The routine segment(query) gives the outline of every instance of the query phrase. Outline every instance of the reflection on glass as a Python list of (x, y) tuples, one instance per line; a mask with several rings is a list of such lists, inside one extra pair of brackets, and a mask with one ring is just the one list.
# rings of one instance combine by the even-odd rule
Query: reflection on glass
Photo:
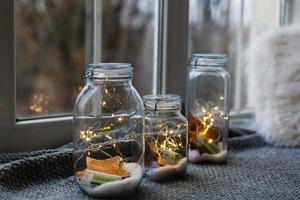
[(228, 70), (232, 79), (232, 98), (231, 106), (236, 110), (253, 107), (249, 99), (250, 94), (247, 93), (247, 77), (245, 76), (246, 64), (246, 50), (250, 43), (255, 42), (256, 38), (260, 37), (260, 33), (278, 24), (277, 20), (278, 5), (279, 5), (277, 1), (253, 1), (239, 0), (235, 1), (225, 0), (189, 0), (189, 56), (193, 53), (218, 53), (227, 54), (229, 59), (230, 67)]
[[(84, 1), (80, 0), (65, 1), (57, 0), (15, 0), (16, 57), (17, 117), (21, 119), (54, 116), (70, 114), (72, 110), (74, 101), (82, 87), (83, 82), (79, 78), (84, 64), (92, 62), (93, 36), (93, 0)], [(153, 62), (153, 43), (154, 31), (153, 27), (154, 13), (154, 3), (150, 0), (117, 0), (115, 1), (102, 1), (97, 9), (102, 16), (94, 22), (101, 24), (101, 32), (94, 37), (101, 37), (101, 62), (124, 62), (133, 63), (135, 76), (133, 82), (141, 94), (150, 93), (152, 89), (152, 78)], [(149, 81), (145, 82), (146, 77)]]
[(141, 95), (152, 93), (153, 56), (154, 46), (154, 13), (155, 1), (151, 0), (126, 0), (108, 1), (102, 0), (102, 43), (101, 62), (123, 62), (132, 63), (134, 67), (134, 71), (133, 84)]
[[(190, 32), (189, 43), (189, 53), (218, 53), (227, 54), (229, 58), (230, 67), (229, 71), (231, 75), (233, 82), (237, 79), (235, 79), (237, 65), (240, 65), (238, 58), (238, 51), (239, 45), (243, 42), (239, 40), (242, 33), (239, 32), (241, 16), (241, 1), (219, 0), (208, 0), (202, 1), (194, 0), (190, 0), (189, 27)], [(234, 95), (236, 93), (235, 88), (235, 84), (233, 83), (233, 90), (232, 94)], [(248, 28), (244, 26), (244, 31)], [(236, 102), (232, 101), (232, 105)], [(233, 96), (231, 99), (234, 100)]]
[(61, 114), (70, 112), (73, 106), (73, 101), (80, 90), (81, 84), (76, 75), (80, 74), (81, 69), (84, 64), (84, 59), (85, 43), (84, 39), (85, 35), (85, 2), (80, 0), (69, 1), (51, 0), (16, 0), (15, 5), (16, 55), (16, 59), (17, 113), (18, 118), (36, 117)]

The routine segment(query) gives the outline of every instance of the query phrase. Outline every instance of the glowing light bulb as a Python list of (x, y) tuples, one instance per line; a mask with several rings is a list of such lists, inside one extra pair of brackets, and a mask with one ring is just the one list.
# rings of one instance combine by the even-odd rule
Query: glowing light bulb
[(121, 117), (119, 117), (118, 116), (117, 121), (121, 123), (124, 119)]
[(105, 135), (106, 138), (111, 140), (113, 138), (109, 135)]

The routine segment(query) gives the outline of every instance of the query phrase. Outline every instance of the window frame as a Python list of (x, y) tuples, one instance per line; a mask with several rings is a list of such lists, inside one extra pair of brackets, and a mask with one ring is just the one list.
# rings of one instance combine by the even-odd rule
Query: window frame
[[(16, 84), (15, 47), (15, 30), (14, 23), (15, 1), (7, 0), (1, 2), (0, 12), (2, 16), (0, 20), (0, 26), (5, 27), (0, 34), (1, 45), (0, 49), (2, 65), (0, 77), (0, 88), (4, 95), (0, 96), (0, 126), (2, 131), (0, 133), (0, 152), (26, 151), (31, 150), (56, 147), (72, 141), (72, 116), (60, 117), (54, 117), (43, 119), (38, 119), (17, 121), (16, 110)], [(188, 1), (174, 0), (159, 0), (157, 4), (158, 14), (155, 31), (156, 37), (154, 55), (154, 60), (155, 80), (157, 81), (153, 86), (153, 93), (176, 93), (185, 96), (185, 87), (186, 71), (184, 67), (187, 54)], [(93, 60), (98, 62), (101, 55), (101, 51), (95, 48), (101, 44), (99, 40), (95, 40), (98, 45), (93, 46)], [(94, 28), (93, 35), (101, 33), (101, 25), (97, 24)], [(93, 22), (101, 20), (96, 9), (94, 11), (96, 14)], [(182, 81), (183, 85), (179, 86), (174, 82), (174, 76), (177, 81)], [(183, 8), (185, 12), (176, 12)], [(100, 3), (94, 0), (94, 5)]]
[[(0, 33), (0, 59), (2, 65), (0, 69), (0, 88), (3, 95), (0, 95), (0, 152), (6, 152), (23, 151), (56, 147), (72, 141), (72, 116), (60, 117), (52, 117), (52, 118), (17, 121), (16, 114), (16, 82), (15, 49), (15, 29), (14, 24), (15, 0), (2, 0), (0, 10), (0, 26), (4, 28)], [(154, 74), (153, 79), (157, 81), (153, 84), (153, 94), (166, 93), (170, 93), (179, 94), (185, 102), (186, 92), (186, 62), (188, 51), (189, 1), (175, 0), (157, 0), (155, 21), (154, 54), (154, 67)], [(100, 61), (101, 53), (101, 40), (94, 40), (94, 45), (92, 51), (94, 61)], [(101, 34), (101, 24), (96, 24), (91, 35)], [(94, 25), (101, 20), (101, 16), (96, 8), (93, 23)], [(94, 4), (101, 4), (100, 1), (94, 0)], [(283, 6), (282, 2), (287, 0), (279, 0)]]
[(1, 1), (0, 14), (0, 26), (5, 28), (0, 33), (1, 48), (0, 46), (0, 59), (2, 63), (0, 70), (0, 88), (3, 94), (0, 98), (0, 125), (1, 129), (0, 136), (0, 152), (6, 152), (23, 151), (55, 147), (71, 141), (72, 131), (72, 116), (29, 120), (17, 121), (16, 110), (16, 77), (15, 54), (15, 29), (14, 25), (15, 1), (7, 0)]

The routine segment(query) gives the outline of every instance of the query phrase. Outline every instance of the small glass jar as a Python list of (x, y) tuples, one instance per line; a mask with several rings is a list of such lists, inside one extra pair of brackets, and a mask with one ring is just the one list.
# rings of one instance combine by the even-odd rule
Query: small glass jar
[(180, 113), (181, 109), (181, 98), (177, 95), (148, 95), (143, 97), (145, 109), (145, 122), (146, 126), (145, 139), (145, 160), (146, 174), (152, 181), (163, 181), (172, 179), (178, 177), (184, 177), (187, 167), (187, 149), (188, 143), (187, 132), (188, 134), (187, 125), (187, 119)]
[(193, 54), (189, 60), (187, 89), (188, 93), (186, 107), (189, 125), (189, 161), (196, 163), (204, 161), (217, 162), (223, 162), (227, 160), (227, 143), (228, 133), (229, 111), (230, 76), (227, 70), (227, 56), (222, 54)]
[(102, 63), (98, 64), (90, 64), (84, 71), (83, 76), (86, 80), (86, 84), (80, 93), (75, 103), (73, 116), (74, 118), (74, 129), (73, 138), (74, 148), (73, 153), (75, 177), (81, 188), (88, 194), (94, 197), (117, 197), (133, 193), (140, 184), (144, 170), (144, 110), (142, 100), (132, 84), (133, 69), (130, 64), (120, 63)]

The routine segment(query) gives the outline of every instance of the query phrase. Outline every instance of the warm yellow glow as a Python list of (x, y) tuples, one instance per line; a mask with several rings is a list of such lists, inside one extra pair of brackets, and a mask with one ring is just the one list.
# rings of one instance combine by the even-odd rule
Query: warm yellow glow
[(111, 126), (109, 125), (105, 126), (100, 130), (104, 131), (108, 131), (111, 130)]
[(162, 156), (164, 151), (165, 152), (175, 152), (179, 149), (184, 147), (181, 135), (178, 132), (181, 125), (177, 125), (173, 128), (171, 128), (165, 127), (163, 123), (162, 123), (157, 126), (161, 128), (158, 132), (157, 135), (150, 137), (146, 138), (149, 143), (152, 151), (153, 152), (158, 156), (157, 162), (161, 165), (165, 165), (164, 161), (165, 162)]
[(119, 117), (118, 116), (117, 121), (121, 123), (124, 119), (121, 117)]
[(106, 104), (106, 102), (104, 101), (102, 101), (102, 106), (105, 106)]
[(79, 92), (83, 89), (83, 86), (78, 86), (77, 88)]
[(224, 100), (224, 97), (222, 96), (220, 96), (220, 100)]
[(95, 137), (96, 134), (92, 131), (91, 130), (88, 130), (84, 131), (80, 131), (80, 136), (78, 136), (82, 139), (86, 140), (88, 142), (94, 137)]
[[(115, 152), (121, 157), (121, 161), (123, 162), (123, 155), (118, 146), (118, 142), (119, 143), (121, 139), (122, 141), (123, 142), (132, 140), (133, 134), (125, 138), (119, 139), (115, 139), (112, 133), (108, 132), (113, 129), (114, 125), (115, 124), (111, 121), (104, 124), (102, 122), (98, 121), (93, 124), (89, 126), (86, 124), (84, 125), (82, 130), (79, 131), (79, 137), (75, 143), (77, 145), (83, 141), (87, 143), (88, 143), (86, 148), (84, 149), (84, 153), (86, 153), (89, 155), (91, 151), (99, 151), (109, 157), (113, 157), (116, 154), (112, 155), (108, 152), (112, 152), (111, 149), (113, 147)], [(104, 139), (106, 140), (101, 144), (100, 145), (99, 140), (101, 140)], [(123, 121), (124, 120), (123, 116), (119, 121)], [(116, 115), (112, 114), (112, 117)], [(111, 119), (114, 120), (116, 119)]]
[(105, 135), (106, 138), (111, 140), (113, 138), (109, 135)]
[[(225, 112), (221, 110), (220, 107), (216, 106), (212, 103), (207, 103), (206, 105), (202, 106), (201, 106), (198, 104), (197, 112), (198, 110), (199, 114), (198, 116), (194, 116), (200, 121), (202, 126), (198, 129), (201, 129), (197, 131), (197, 134), (199, 134), (199, 137), (206, 135), (211, 128), (216, 124), (214, 123), (220, 120), (228, 120), (228, 114), (224, 113)], [(213, 141), (214, 140), (210, 139), (209, 138), (208, 143), (212, 143)], [(221, 96), (220, 99), (225, 97)]]
[(29, 109), (34, 112), (37, 113), (47, 113), (48, 111), (47, 107), (49, 103), (49, 97), (48, 95), (40, 94), (34, 94), (32, 97), (32, 105), (29, 106)]

